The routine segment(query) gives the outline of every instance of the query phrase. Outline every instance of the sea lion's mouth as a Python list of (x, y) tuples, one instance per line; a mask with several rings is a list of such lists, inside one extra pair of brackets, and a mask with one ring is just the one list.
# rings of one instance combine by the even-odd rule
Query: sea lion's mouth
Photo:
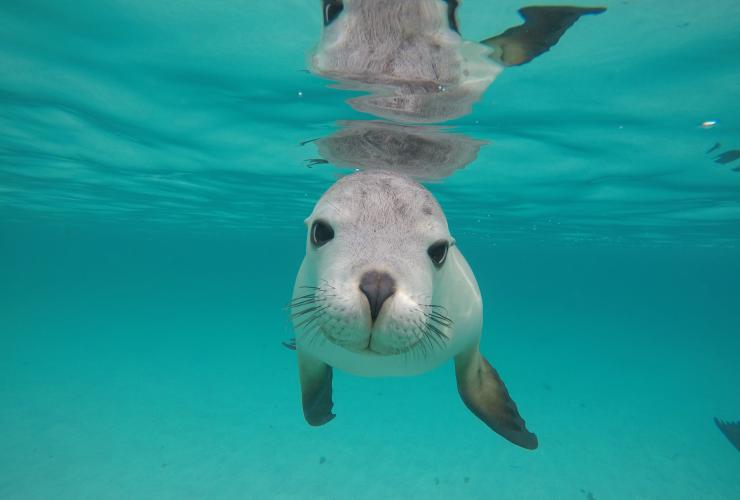
[[(444, 305), (429, 303), (432, 298), (421, 294), (409, 295), (402, 290), (397, 292), (392, 281), (388, 287), (382, 279), (365, 283), (361, 304), (343, 299), (343, 295), (335, 293), (338, 287), (330, 282), (324, 282), (321, 287), (305, 286), (306, 293), (298, 293), (289, 304), (299, 346), (304, 345), (327, 343), (356, 354), (375, 357), (409, 355), (426, 357), (436, 351), (445, 350), (450, 337), (452, 322)], [(373, 303), (378, 313), (373, 321)]]
[(368, 337), (367, 342), (359, 343), (335, 338), (323, 332), (326, 339), (331, 343), (350, 352), (363, 355), (374, 356), (391, 356), (403, 354), (409, 352), (419, 344), (423, 339), (415, 339), (407, 345), (400, 347), (392, 347), (384, 346), (379, 349), (373, 346), (373, 337)]
[(331, 342), (351, 352), (372, 356), (390, 356), (406, 354), (412, 351), (413, 349), (418, 347), (423, 340), (423, 337), (417, 338), (408, 344), (402, 347), (388, 348), (381, 350), (374, 349), (372, 346), (373, 337), (371, 336), (368, 340), (367, 344), (363, 347), (359, 348), (355, 346), (343, 345), (328, 337)]
[(452, 326), (452, 321), (442, 311), (446, 311), (440, 306), (426, 305), (419, 308), (426, 317), (426, 321), (417, 319), (413, 327), (397, 329), (387, 324), (372, 322), (362, 333), (351, 328), (334, 329), (329, 327), (324, 323), (320, 324), (316, 330), (325, 340), (334, 345), (352, 353), (376, 357), (405, 355), (415, 353), (425, 356), (437, 350), (444, 349), (449, 339), (446, 330)]

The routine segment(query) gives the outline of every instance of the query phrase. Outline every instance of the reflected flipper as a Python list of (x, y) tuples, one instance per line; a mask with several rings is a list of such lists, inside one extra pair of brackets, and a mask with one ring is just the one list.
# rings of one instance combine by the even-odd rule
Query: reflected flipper
[(565, 6), (550, 6), (542, 7), (534, 6), (520, 9), (519, 12), (525, 21), (522, 25), (510, 28), (498, 35), (482, 41), (481, 43), (489, 46), (495, 50), (491, 57), (505, 66), (512, 66), (524, 64), (547, 51), (556, 44), (569, 27), (573, 25), (582, 15), (603, 13), (607, 8), (585, 8)]
[(333, 405), (332, 396), (332, 384), (333, 372), (330, 366), (318, 360), (303, 353), (298, 350), (298, 363), (302, 396), (302, 403), (305, 420), (312, 426), (320, 426), (332, 420), (335, 416), (332, 412)]
[(509, 441), (530, 450), (538, 448), (538, 441), (536, 435), (528, 431), (525, 423), (518, 411), (515, 403), (511, 398), (503, 382), (496, 371), (480, 353), (476, 345), (456, 356), (455, 362), (458, 390), (467, 407), (493, 430)]
[(714, 421), (715, 423), (720, 430), (731, 443), (740, 451), (740, 422), (727, 422), (719, 420), (715, 416)]

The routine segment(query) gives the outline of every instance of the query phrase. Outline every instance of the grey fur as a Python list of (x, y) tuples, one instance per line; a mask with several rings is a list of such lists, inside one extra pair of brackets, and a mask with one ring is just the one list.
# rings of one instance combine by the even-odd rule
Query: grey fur
[(439, 204), (429, 191), (409, 178), (394, 172), (380, 171), (367, 171), (340, 178), (324, 195), (318, 203), (329, 202), (335, 207), (342, 206), (340, 213), (351, 212), (353, 216), (346, 220), (356, 226), (367, 226), (355, 235), (364, 240), (367, 233), (384, 229), (401, 235), (405, 240), (413, 229), (423, 229), (429, 224), (447, 228), (445, 217)]
[(386, 355), (406, 352), (421, 340), (426, 320), (424, 306), (432, 303), (434, 265), (426, 253), (430, 245), (439, 240), (452, 241), (442, 209), (432, 195), (422, 186), (405, 176), (385, 171), (367, 171), (344, 177), (335, 183), (322, 197), (306, 222), (309, 228), (318, 220), (330, 225), (334, 232), (333, 241), (317, 249), (307, 240), (307, 257), (315, 261), (318, 274), (310, 276), (310, 283), (320, 284), (315, 296), (327, 309), (320, 328), (328, 340), (349, 350), (360, 351), (367, 347), (370, 333), (361, 305), (365, 298), (356, 292), (360, 278), (367, 271), (389, 273), (397, 283), (399, 291), (381, 328), (383, 333), (373, 335), (373, 350)]
[(323, 30), (320, 43), (309, 58), (309, 66), (314, 73), (341, 82), (341, 88), (366, 91), (371, 94), (348, 101), (357, 110), (396, 120), (412, 122), (438, 122), (469, 113), (473, 105), (502, 68), (487, 57), (491, 49), (476, 43), (464, 41), (457, 32), (451, 29), (447, 20), (447, 6), (442, 0), (346, 0), (341, 16)]
[(320, 54), (315, 54), (312, 65), (323, 74), (355, 79), (370, 83), (396, 82), (400, 81), (455, 85), (459, 80), (459, 62), (457, 50), (462, 39), (447, 26), (444, 3), (438, 0), (415, 0), (409, 1), (387, 0), (346, 0), (341, 18), (325, 29), (322, 38)]
[(504, 67), (526, 63), (550, 49), (580, 16), (603, 13), (606, 8), (583, 8), (564, 6), (537, 6), (524, 8), (519, 11), (526, 23), (479, 43), (462, 39), (454, 26), (450, 26), (449, 9), (457, 6), (441, 0), (343, 0), (343, 13), (324, 28), (320, 42), (309, 58), (309, 66), (314, 73), (341, 82), (340, 87), (367, 91), (371, 94), (347, 101), (357, 110), (394, 120), (424, 123), (444, 121), (470, 113), (472, 106)]
[(416, 180), (434, 180), (446, 177), (475, 160), (479, 150), (486, 142), (472, 139), (463, 135), (447, 133), (443, 127), (401, 125), (380, 121), (343, 121), (338, 124), (344, 128), (328, 137), (319, 139), (316, 144), (322, 158), (337, 166), (378, 170), (389, 170), (406, 175)]

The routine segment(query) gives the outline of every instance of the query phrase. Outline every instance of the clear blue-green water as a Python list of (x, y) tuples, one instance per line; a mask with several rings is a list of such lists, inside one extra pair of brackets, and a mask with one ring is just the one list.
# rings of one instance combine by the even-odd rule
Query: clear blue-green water
[[(505, 69), (469, 115), (450, 123), (452, 132), (487, 142), (474, 162), (447, 178), (426, 184), (446, 211), (452, 232), (475, 272), (483, 294), (485, 320), (482, 350), (502, 375), (541, 447), (532, 453), (513, 446), (482, 425), (459, 401), (451, 364), (413, 378), (366, 379), (335, 372), (336, 419), (324, 427), (310, 428), (302, 418), (295, 354), (280, 344), (293, 335), (285, 306), (306, 247), (303, 220), (323, 191), (348, 170), (325, 164), (308, 168), (305, 160), (318, 157), (315, 144), (300, 142), (333, 134), (339, 120), (372, 119), (346, 106), (347, 94), (305, 71), (305, 53), (318, 42), (321, 26), (320, 2), (62, 2), (8, 0), (0, 4), (0, 499), (301, 499), (740, 498), (740, 454), (717, 429), (712, 419), (740, 420), (740, 161), (718, 156), (740, 148), (738, 2), (606, 2), (608, 13), (578, 22), (554, 49), (526, 66)], [(459, 21), (465, 38), (481, 39), (518, 23), (515, 1), (465, 0)]]

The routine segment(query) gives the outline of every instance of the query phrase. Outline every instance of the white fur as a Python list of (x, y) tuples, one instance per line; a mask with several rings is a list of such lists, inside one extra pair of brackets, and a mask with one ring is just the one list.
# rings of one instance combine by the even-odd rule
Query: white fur
[[(481, 330), (481, 297), (474, 275), (449, 233), (445, 216), (433, 196), (416, 182), (394, 173), (382, 171), (369, 171), (342, 178), (322, 196), (307, 221), (308, 229), (319, 218), (334, 228), (334, 239), (316, 249), (307, 237), (306, 255), (296, 279), (294, 297), (304, 296), (314, 290), (306, 287), (318, 287), (315, 293), (316, 302), (307, 306), (323, 307), (308, 325), (299, 326), (301, 322), (310, 318), (314, 311), (294, 317), (297, 349), (339, 369), (362, 376), (397, 375), (413, 375), (432, 369), (478, 340)], [(372, 323), (367, 299), (359, 289), (360, 276), (369, 269), (389, 273), (396, 281), (396, 291), (383, 305), (376, 321)], [(432, 303), (454, 322), (448, 327), (439, 327), (449, 339), (442, 341), (425, 338), (421, 331), (428, 320), (423, 311), (429, 311)], [(427, 253), (428, 246), (442, 239), (452, 241), (445, 263), (439, 268), (435, 267)]]
[(432, 180), (447, 177), (475, 160), (481, 147), (488, 142), (472, 139), (460, 134), (447, 133), (443, 127), (401, 125), (384, 121), (338, 121), (342, 128), (330, 136), (321, 138), (316, 143), (319, 156), (335, 166), (355, 168), (360, 164), (364, 170), (392, 170), (417, 180)]
[(464, 40), (447, 25), (447, 4), (440, 0), (345, 0), (342, 14), (323, 30), (320, 43), (309, 56), (309, 66), (314, 73), (342, 82), (346, 88), (369, 91), (370, 95), (357, 97), (349, 101), (355, 109), (391, 119), (418, 122), (434, 122), (468, 114), (472, 106), (501, 71), (502, 67), (489, 59), (490, 47)]

